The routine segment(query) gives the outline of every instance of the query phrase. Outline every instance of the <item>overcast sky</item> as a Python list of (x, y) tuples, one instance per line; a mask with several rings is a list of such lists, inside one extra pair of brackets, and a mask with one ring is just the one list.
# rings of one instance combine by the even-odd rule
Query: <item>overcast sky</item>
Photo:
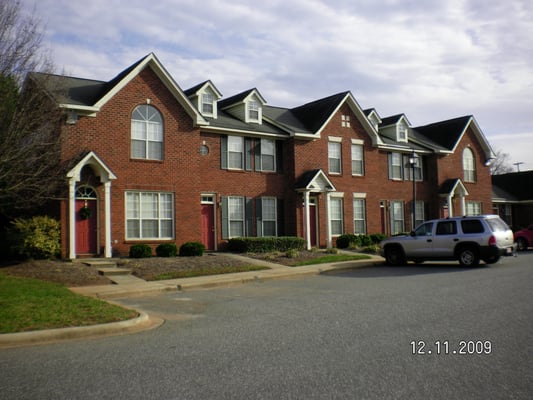
[(336, 93), (350, 90), (362, 108), (375, 108), (382, 117), (404, 112), (413, 126), (420, 125), (465, 115), (473, 115), (495, 151), (500, 150), (510, 155), (510, 163), (524, 162), (520, 170), (533, 170), (533, 2), (528, 0), (265, 0), (261, 2), (244, 0), (127, 0), (22, 0), (24, 8), (30, 11), (34, 6), (46, 29), (45, 43), (58, 69), (68, 75), (107, 81), (150, 52), (154, 52), (183, 90), (210, 78), (225, 98), (255, 86), (270, 105), (292, 107)]

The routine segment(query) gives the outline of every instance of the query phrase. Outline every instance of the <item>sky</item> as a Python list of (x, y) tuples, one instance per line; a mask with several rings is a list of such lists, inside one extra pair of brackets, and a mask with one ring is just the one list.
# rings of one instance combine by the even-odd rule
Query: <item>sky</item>
[(43, 43), (59, 71), (67, 75), (106, 81), (152, 51), (183, 90), (210, 79), (225, 97), (256, 87), (270, 106), (293, 107), (340, 92), (350, 91), (363, 109), (375, 108), (381, 117), (404, 113), (413, 127), (466, 115), (473, 115), (494, 150), (509, 154), (509, 165), (520, 162), (520, 171), (533, 170), (533, 2), (528, 0), (265, 0), (261, 2), (244, 0), (127, 0), (21, 0), (24, 12), (34, 12), (40, 19), (45, 30)]

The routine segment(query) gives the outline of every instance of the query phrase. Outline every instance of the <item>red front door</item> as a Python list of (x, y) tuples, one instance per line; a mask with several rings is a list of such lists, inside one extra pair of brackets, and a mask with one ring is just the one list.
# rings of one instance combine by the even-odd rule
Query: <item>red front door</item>
[(202, 242), (205, 246), (207, 250), (214, 250), (214, 204), (202, 204)]
[(76, 253), (81, 255), (88, 254), (97, 254), (97, 213), (96, 200), (92, 199), (87, 200), (76, 200)]

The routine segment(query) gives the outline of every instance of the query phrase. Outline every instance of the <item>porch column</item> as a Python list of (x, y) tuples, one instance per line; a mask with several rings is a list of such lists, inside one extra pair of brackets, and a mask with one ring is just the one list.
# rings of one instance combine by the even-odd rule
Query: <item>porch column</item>
[(105, 217), (104, 215), (105, 221), (105, 240), (104, 255), (107, 259), (112, 257), (112, 249), (111, 226), (111, 182), (107, 180), (104, 184), (104, 209)]
[(465, 216), (466, 214), (466, 207), (465, 198), (464, 194), (461, 194), (460, 197), (461, 212), (461, 216)]
[(449, 194), (447, 197), (448, 207), (448, 211), (449, 217), (453, 217), (454, 216), (453, 211), (453, 205), (452, 200), (453, 202), (453, 198), (452, 194)]
[(325, 195), (326, 203), (326, 221), (327, 219), (326, 228), (326, 242), (327, 248), (331, 248), (332, 246), (331, 224), (331, 220), (330, 215), (331, 215), (330, 210), (330, 192), (326, 192), (326, 197)]
[(69, 186), (68, 209), (69, 215), (68, 219), (69, 233), (69, 259), (76, 259), (76, 226), (75, 203), (75, 198), (76, 180), (73, 178), (69, 180)]
[(311, 239), (310, 218), (309, 196), (309, 194), (308, 190), (303, 193), (304, 195), (304, 207), (305, 229), (306, 246), (307, 250), (311, 250)]

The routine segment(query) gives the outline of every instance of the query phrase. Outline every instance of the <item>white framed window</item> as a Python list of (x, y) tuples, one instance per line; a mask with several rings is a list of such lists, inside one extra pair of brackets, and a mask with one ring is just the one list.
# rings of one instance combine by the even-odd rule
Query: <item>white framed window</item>
[(132, 113), (131, 122), (131, 157), (140, 159), (163, 160), (163, 122), (162, 117), (158, 110), (154, 107), (149, 105), (138, 105)]
[(228, 230), (230, 238), (235, 237), (241, 237), (245, 235), (245, 210), (244, 197), (239, 197), (229, 196), (228, 199)]
[(466, 201), (466, 215), (470, 216), (474, 216), (481, 215), (482, 213), (482, 206), (481, 202), (471, 201)]
[(262, 231), (262, 236), (277, 236), (277, 199), (274, 197), (261, 197), (261, 220), (260, 222), (262, 226), (261, 233)]
[(347, 127), (349, 128), (351, 126), (350, 121), (350, 116), (348, 115), (341, 115), (341, 126), (343, 127)]
[(389, 153), (388, 162), (389, 160), (389, 179), (395, 180), (399, 180), (403, 179), (402, 153)]
[(259, 116), (260, 118), (259, 111), (259, 102), (255, 100), (250, 100), (248, 103), (248, 117), (249, 121), (259, 121)]
[(463, 152), (463, 164), (464, 178), (465, 182), (476, 182), (476, 175), (475, 160), (473, 152), (470, 148), (465, 148)]
[(397, 234), (405, 232), (404, 206), (403, 201), (390, 201), (390, 216), (391, 234)]
[(276, 171), (276, 144), (274, 140), (268, 139), (261, 139), (260, 146), (260, 160), (261, 164), (259, 169), (262, 171)]
[(401, 142), (407, 142), (407, 128), (404, 124), (400, 124), (398, 127), (398, 141)]
[(173, 193), (128, 191), (126, 194), (126, 239), (172, 239), (174, 236), (174, 202)]
[(330, 197), (329, 202), (330, 219), (331, 233), (332, 236), (336, 236), (344, 234), (343, 229), (343, 198), (339, 197)]
[(201, 110), (202, 114), (209, 115), (213, 115), (214, 107), (214, 97), (212, 93), (203, 93), (201, 96)]
[(243, 169), (244, 163), (244, 138), (239, 136), (227, 136), (227, 164), (228, 168), (233, 169)]
[(363, 198), (353, 198), (353, 205), (354, 227), (354, 234), (366, 234), (366, 200)]
[(415, 223), (415, 227), (421, 224), (425, 221), (425, 205), (424, 201), (418, 200), (417, 200), (415, 204), (415, 209), (416, 213), (415, 217), (416, 217)]
[(342, 170), (341, 169), (341, 142), (334, 142), (330, 141), (328, 144), (328, 154), (329, 174), (341, 174)]
[[(403, 160), (402, 162), (403, 168), (403, 175), (405, 180), (412, 181), (413, 175), (412, 177), (413, 169), (410, 164), (410, 160), (411, 156), (405, 154), (402, 156)], [(420, 156), (416, 155), (415, 159), (414, 172), (416, 181), (423, 181), (423, 162)]]
[(352, 144), (351, 148), (352, 164), (352, 175), (363, 176), (364, 174), (364, 150), (363, 145), (359, 144)]

